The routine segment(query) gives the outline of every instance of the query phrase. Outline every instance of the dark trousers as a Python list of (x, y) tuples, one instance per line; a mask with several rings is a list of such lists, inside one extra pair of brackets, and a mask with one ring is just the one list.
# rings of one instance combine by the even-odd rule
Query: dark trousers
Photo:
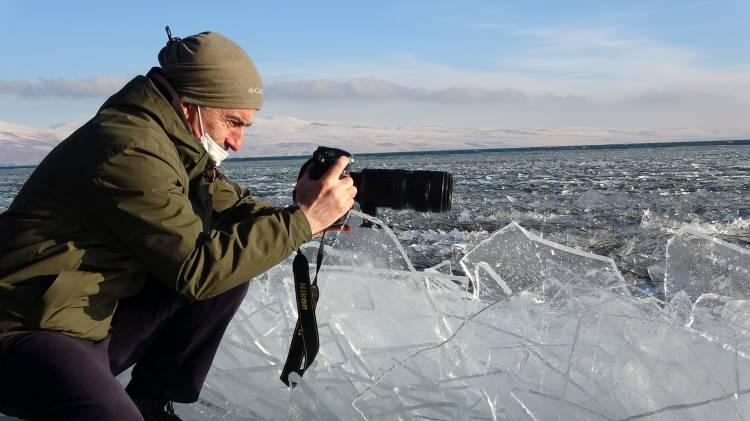
[(109, 337), (99, 342), (76, 338), (52, 331), (38, 331), (14, 336), (0, 343), (0, 413), (33, 420), (142, 420), (141, 415), (123, 388), (114, 377), (135, 364), (127, 390), (130, 394), (187, 403), (196, 401), (226, 328), (247, 292), (247, 283), (210, 299), (191, 303), (155, 281), (149, 281), (142, 292), (119, 302)]

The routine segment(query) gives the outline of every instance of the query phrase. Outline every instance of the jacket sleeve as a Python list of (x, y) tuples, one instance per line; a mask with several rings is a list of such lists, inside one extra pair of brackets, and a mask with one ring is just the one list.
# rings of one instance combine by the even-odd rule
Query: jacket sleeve
[(257, 198), (252, 196), (247, 188), (240, 186), (225, 176), (211, 183), (211, 193), (212, 205), (215, 212), (220, 215), (224, 213), (228, 210), (235, 210), (239, 207), (243, 208), (245, 212), (252, 214), (265, 210), (273, 208), (273, 204), (265, 200)]
[(135, 257), (149, 273), (183, 295), (196, 300), (210, 298), (245, 282), (274, 266), (311, 238), (310, 227), (303, 213), (295, 206), (283, 209), (265, 208), (263, 212), (253, 213), (226, 211), (227, 215), (220, 224), (205, 228), (188, 197), (188, 178), (174, 151), (168, 154), (143, 144), (137, 146), (129, 146), (113, 154), (100, 165), (95, 178), (94, 193), (97, 205), (91, 217), (105, 237), (118, 248)]

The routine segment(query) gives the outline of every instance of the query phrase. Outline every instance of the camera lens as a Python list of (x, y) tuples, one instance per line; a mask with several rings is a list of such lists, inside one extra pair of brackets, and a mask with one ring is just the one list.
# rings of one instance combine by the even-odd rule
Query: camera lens
[(396, 209), (412, 209), (424, 212), (442, 212), (450, 210), (451, 206), (453, 182), (452, 175), (446, 172), (434, 171), (414, 171), (394, 169), (365, 169), (359, 173), (352, 172), (351, 175), (358, 190), (355, 200), (364, 208), (386, 207)]

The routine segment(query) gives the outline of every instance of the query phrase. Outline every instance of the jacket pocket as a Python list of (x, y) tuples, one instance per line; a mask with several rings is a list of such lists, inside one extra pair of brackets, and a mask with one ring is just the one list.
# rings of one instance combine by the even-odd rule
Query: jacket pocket
[(29, 314), (26, 321), (30, 328), (36, 330), (50, 330), (57, 331), (78, 337), (96, 340), (103, 339), (107, 334), (112, 315), (116, 307), (117, 299), (100, 299), (101, 286), (104, 281), (103, 274), (96, 272), (70, 271), (63, 271), (55, 279), (50, 286), (44, 293), (36, 306)]

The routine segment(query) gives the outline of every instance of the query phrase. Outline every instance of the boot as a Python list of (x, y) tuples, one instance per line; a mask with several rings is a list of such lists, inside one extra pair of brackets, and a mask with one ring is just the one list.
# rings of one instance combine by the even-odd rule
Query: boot
[(167, 400), (158, 400), (143, 396), (131, 396), (131, 398), (139, 410), (145, 421), (181, 421), (181, 419), (175, 414), (172, 402)]

